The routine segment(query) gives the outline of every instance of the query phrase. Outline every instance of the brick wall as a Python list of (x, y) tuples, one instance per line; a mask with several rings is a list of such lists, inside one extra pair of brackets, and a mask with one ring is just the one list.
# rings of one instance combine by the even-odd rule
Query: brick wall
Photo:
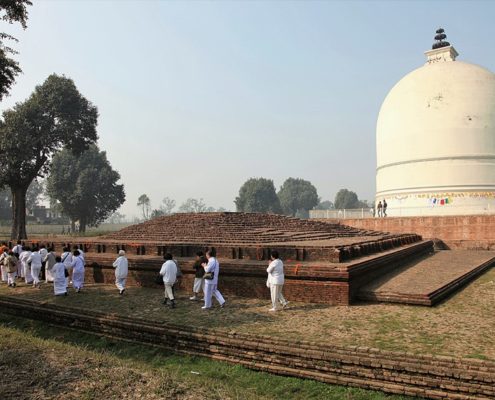
[(367, 229), (393, 233), (415, 233), (420, 235), (426, 239), (439, 239), (448, 247), (454, 249), (474, 249), (495, 250), (495, 215), (480, 215), (476, 216), (440, 216), (418, 217), (395, 217), (360, 219), (342, 219), (338, 220), (332, 219), (323, 219), (319, 220), (332, 224), (339, 223), (362, 229)]
[(243, 365), (249, 368), (287, 376), (313, 379), (328, 383), (383, 391), (390, 393), (436, 399), (469, 400), (495, 398), (495, 363), (492, 361), (386, 351), (372, 348), (314, 343), (301, 340), (294, 342), (281, 338), (235, 332), (166, 324), (156, 324), (151, 321), (134, 320), (128, 317), (112, 315), (108, 316), (103, 313), (35, 302), (6, 296), (0, 296), (0, 308), (7, 314), (44, 321), (51, 324), (123, 340), (160, 347), (181, 354), (207, 357), (213, 359)]
[[(360, 286), (395, 267), (398, 263), (421, 255), (432, 250), (432, 241), (425, 241), (395, 248), (391, 242), (390, 248), (374, 257), (361, 258), (349, 263), (311, 263), (292, 260), (284, 260), (285, 279), (284, 294), (288, 300), (337, 305), (348, 305), (353, 301)], [(219, 289), (223, 294), (244, 297), (269, 299), (269, 291), (266, 285), (267, 276), (266, 269), (268, 263), (264, 261), (220, 259)], [(159, 287), (155, 281), (163, 261), (160, 257), (130, 255), (129, 266), (128, 285)], [(105, 253), (86, 253), (86, 282), (112, 284), (115, 280), (112, 266), (115, 256)], [(193, 258), (180, 258), (179, 263), (183, 276), (178, 283), (177, 289), (190, 293), (194, 281)]]

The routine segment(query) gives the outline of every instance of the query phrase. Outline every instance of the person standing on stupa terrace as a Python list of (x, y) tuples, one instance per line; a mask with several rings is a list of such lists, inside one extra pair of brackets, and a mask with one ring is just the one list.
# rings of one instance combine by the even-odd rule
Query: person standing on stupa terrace
[(377, 216), (378, 218), (382, 217), (382, 207), (383, 209), (382, 203), (380, 200), (377, 206)]

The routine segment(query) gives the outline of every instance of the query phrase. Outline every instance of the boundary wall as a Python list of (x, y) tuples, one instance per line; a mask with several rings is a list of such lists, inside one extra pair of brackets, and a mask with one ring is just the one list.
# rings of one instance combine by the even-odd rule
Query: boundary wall
[(439, 216), (417, 217), (393, 217), (358, 219), (317, 219), (320, 221), (334, 224), (339, 223), (357, 228), (364, 229), (374, 230), (393, 233), (409, 233), (413, 232), (421, 236), (425, 239), (429, 239), (436, 240), (441, 248), (448, 249), (495, 250), (495, 215), (475, 215), (473, 216)]

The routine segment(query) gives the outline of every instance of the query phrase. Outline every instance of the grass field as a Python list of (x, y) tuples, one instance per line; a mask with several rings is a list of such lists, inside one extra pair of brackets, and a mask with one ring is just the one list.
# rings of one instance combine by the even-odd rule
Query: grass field
[(251, 371), (242, 367), (199, 358), (176, 356), (155, 348), (124, 343), (60, 328), (47, 326), (38, 322), (11, 317), (0, 313), (0, 369), (2, 376), (0, 399), (66, 399), (70, 400), (109, 399), (142, 399), (215, 400), (294, 399), (377, 400), (388, 399), (393, 400), (408, 399), (401, 396), (390, 396), (377, 392), (328, 385), (313, 381), (282, 377)]
[(362, 304), (350, 306), (336, 306), (291, 302), (289, 309), (276, 313), (268, 313), (269, 301), (259, 299), (227, 298), (227, 306), (224, 310), (217, 307), (209, 311), (201, 310), (201, 303), (188, 301), (189, 293), (179, 293), (177, 309), (172, 310), (161, 305), (162, 291), (157, 289), (130, 287), (124, 296), (119, 296), (116, 288), (110, 285), (100, 285), (88, 286), (81, 294), (72, 294), (65, 298), (54, 297), (50, 286), (46, 285), (40, 290), (20, 286), (14, 289), (0, 286), (0, 295), (8, 294), (68, 306), (126, 315), (134, 318), (226, 330), (271, 335), (281, 335), (285, 338), (340, 345), (352, 345), (372, 347), (388, 350), (403, 350), (415, 353), (434, 354), (495, 360), (495, 315), (493, 308), (495, 297), (495, 269), (491, 269), (447, 301), (435, 307), (430, 307), (384, 304)]

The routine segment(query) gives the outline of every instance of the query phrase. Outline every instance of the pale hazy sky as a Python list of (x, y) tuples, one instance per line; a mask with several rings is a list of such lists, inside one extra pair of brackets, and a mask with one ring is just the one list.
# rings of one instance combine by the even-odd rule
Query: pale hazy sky
[(10, 32), (21, 41), (14, 46), (20, 53), (17, 57), (24, 72), (8, 97), (0, 105), (2, 110), (25, 98), (52, 73), (63, 74), (73, 79), (83, 95), (98, 106), (100, 115), (98, 131), (100, 148), (106, 151), (112, 166), (120, 172), (128, 198), (120, 211), (130, 218), (139, 213), (136, 203), (140, 193), (148, 194), (155, 208), (166, 195), (179, 204), (189, 197), (203, 198), (207, 205), (235, 210), (233, 202), (242, 183), (251, 177), (273, 178), (277, 190), (288, 176), (311, 180), (322, 199), (332, 199), (340, 188), (352, 189), (363, 199), (373, 199), (375, 187), (375, 128), (378, 111), (386, 94), (400, 78), (425, 62), (424, 52), (432, 46), (435, 28), (443, 27), (462, 60), (479, 64), (495, 72), (494, 25), (495, 3), (487, 1), (386, 1), (382, 2), (252, 1), (173, 1), (38, 1), (29, 9), (28, 30), (2, 25), (2, 30)]

